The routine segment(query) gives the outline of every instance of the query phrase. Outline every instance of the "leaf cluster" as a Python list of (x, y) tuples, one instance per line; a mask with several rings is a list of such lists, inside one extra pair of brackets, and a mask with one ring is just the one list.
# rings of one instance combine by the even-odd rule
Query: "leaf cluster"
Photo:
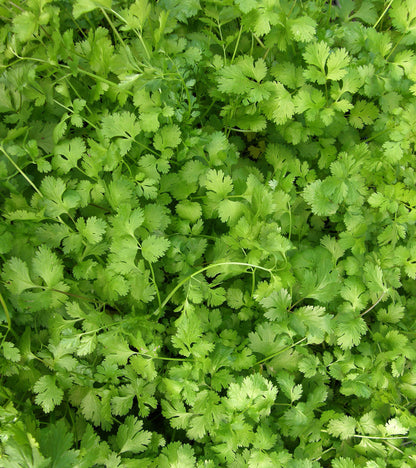
[(409, 467), (416, 467), (416, 337), (416, 189), (414, 124), (416, 112), (416, 11), (413, 0), (300, 1), (282, 0), (17, 0), (0, 3), (0, 466), (7, 468), (172, 467), (290, 468)]

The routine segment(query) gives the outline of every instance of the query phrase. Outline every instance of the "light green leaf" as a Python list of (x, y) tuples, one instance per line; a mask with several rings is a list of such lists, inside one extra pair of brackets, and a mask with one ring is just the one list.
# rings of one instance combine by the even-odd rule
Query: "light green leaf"
[(111, 8), (112, 0), (76, 0), (73, 6), (73, 13), (75, 20), (82, 15), (98, 8)]
[(154, 235), (151, 235), (142, 242), (142, 254), (145, 259), (150, 262), (153, 263), (160, 259), (166, 252), (170, 245), (170, 241), (166, 238), (162, 237), (158, 237)]

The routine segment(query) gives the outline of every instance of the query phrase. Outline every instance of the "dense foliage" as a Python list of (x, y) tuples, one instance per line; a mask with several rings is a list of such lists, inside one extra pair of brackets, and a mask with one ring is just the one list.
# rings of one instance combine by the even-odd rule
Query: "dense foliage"
[(332, 3), (322, 0), (6, 0), (0, 3), (0, 260), (1, 272), (0, 295), (0, 466), (4, 468), (173, 467), (295, 468), (416, 467), (416, 165), (415, 161), (416, 81), (416, 1), (344, 0)]

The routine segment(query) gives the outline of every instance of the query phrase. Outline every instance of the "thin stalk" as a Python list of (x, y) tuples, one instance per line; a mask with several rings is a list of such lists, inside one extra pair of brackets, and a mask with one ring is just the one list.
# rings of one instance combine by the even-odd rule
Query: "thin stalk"
[(297, 301), (290, 307), (289, 311), (292, 311), (295, 307), (297, 305), (305, 299), (304, 297), (302, 298), (301, 298)]
[(94, 303), (99, 302), (99, 301), (91, 299), (87, 297), (80, 295), (64, 291), (53, 288), (42, 288), (46, 290), (48, 289), (51, 291), (63, 294), (70, 297), (75, 297), (75, 298), (83, 300), (87, 302)]
[(290, 203), (288, 201), (288, 205), (289, 223), (289, 228), (288, 237), (289, 241), (291, 240), (292, 226), (292, 216)]
[(205, 112), (200, 116), (200, 120), (204, 119), (205, 117), (210, 111), (213, 106), (217, 101), (215, 100), (213, 100)]
[(164, 308), (177, 291), (187, 282), (194, 277), (201, 273), (216, 267), (223, 266), (227, 266), (231, 265), (248, 267), (255, 268), (271, 273), (271, 270), (257, 265), (241, 262), (223, 262), (219, 263), (211, 264), (198, 270), (185, 278), (177, 284), (165, 299), (161, 305), (155, 313), (161, 313)]
[(136, 354), (147, 357), (151, 359), (160, 360), (170, 361), (189, 362), (193, 362), (194, 360), (192, 359), (178, 358), (160, 357), (156, 356), (158, 357), (151, 356), (147, 354), (143, 353), (134, 353)]
[(159, 309), (161, 309), (162, 305), (161, 300), (159, 289), (157, 284), (153, 267), (151, 263), (152, 262), (148, 262), (152, 277), (152, 280), (156, 290), (156, 294), (158, 302)]
[(370, 436), (358, 435), (356, 434), (352, 437), (367, 439), (387, 440), (398, 439), (407, 439), (410, 437), (406, 436), (384, 436), (386, 437), (380, 436)]
[(303, 338), (295, 343), (289, 345), (275, 353), (255, 363), (254, 366), (256, 366), (262, 364), (267, 361), (288, 350), (296, 346), (301, 343), (307, 339), (305, 336), (304, 338)]
[(240, 27), (236, 43), (233, 54), (231, 60), (231, 62), (232, 64), (236, 55), (239, 43), (241, 38), (242, 32), (242, 25), (240, 25)]
[(218, 22), (217, 22), (219, 33), (221, 41), (222, 49), (223, 49), (223, 53), (224, 65), (226, 65), (226, 48), (224, 46), (224, 42), (222, 33), (221, 24)]
[(294, 0), (292, 4), (291, 8), (287, 15), (287, 17), (288, 19), (291, 15), (296, 4), (297, 0)]
[[(54, 98), (53, 101), (58, 105), (65, 109), (72, 114), (74, 114), (74, 110), (69, 108), (63, 104), (58, 101)], [(85, 122), (95, 129), (97, 128), (94, 124), (84, 117), (81, 117)]]
[(253, 269), (252, 274), (252, 282), (251, 297), (255, 296), (254, 295), (255, 287), (255, 271), (257, 270)]
[(406, 30), (405, 34), (404, 32), (398, 41), (397, 41), (395, 45), (386, 58), (386, 61), (388, 61), (390, 57), (394, 52), (405, 36), (406, 36), (407, 32)]
[(126, 48), (126, 45), (124, 41), (121, 37), (118, 31), (114, 25), (110, 18), (106, 12), (104, 8), (100, 8), (101, 12), (102, 12), (113, 31), (120, 43)]
[[(77, 70), (86, 75), (91, 77), (92, 78), (107, 84), (110, 86), (114, 86), (118, 87), (118, 84), (113, 82), (93, 73), (91, 73), (79, 67), (78, 66)], [(131, 96), (133, 96), (132, 92), (128, 90), (124, 90)], [(59, 66), (61, 66), (70, 69), (70, 67), (65, 65), (60, 64)]]
[[(59, 67), (64, 69), (71, 70), (70, 66), (63, 64), (55, 63), (45, 60), (32, 57), (23, 57), (18, 55), (14, 50), (10, 49), (13, 54), (20, 60), (28, 60), (43, 63), (49, 66)], [(114, 86), (118, 87), (119, 84), (102, 77), (93, 73), (87, 71), (80, 67), (77, 67), (77, 71), (98, 81), (108, 84), (110, 86)], [(124, 90), (131, 96), (133, 96), (132, 92), (128, 90)]]
[(257, 35), (253, 34), (254, 37), (258, 43), (262, 48), (266, 49), (266, 47), (259, 37)]
[(383, 293), (377, 301), (365, 311), (359, 315), (362, 317), (372, 310), (373, 308), (377, 306), (380, 301), (382, 300), (385, 295), (385, 292), (383, 292)]
[(397, 447), (387, 441), (385, 441), (385, 444), (392, 448), (393, 449), (397, 451), (403, 455), (404, 455), (404, 452)]
[[(142, 45), (146, 53), (148, 59), (149, 61), (151, 57), (149, 52), (144, 42), (142, 35), (135, 29), (133, 29), (134, 32), (138, 38)], [(128, 24), (125, 18), (118, 13), (112, 9), (111, 8), (111, 12), (118, 18), (126, 24)]]
[(227, 127), (227, 131), (233, 131), (243, 133), (253, 133), (253, 130), (239, 129), (240, 128), (231, 127)]
[(9, 1), (9, 3), (17, 9), (21, 11), (21, 12), (25, 12), (25, 10), (10, 0)]
[[(82, 100), (83, 99), (75, 87), (67, 77), (71, 75), (69, 74), (64, 77), (63, 77), (67, 83), (73, 90), (77, 97)], [(91, 115), (93, 113), (89, 107), (87, 103), (85, 106), (85, 107)], [(95, 128), (93, 124), (84, 119), (84, 120)]]
[(8, 330), (12, 329), (11, 328), (11, 320), (7, 305), (1, 293), (0, 294), (0, 303), (2, 306), (6, 317)]
[(373, 26), (373, 28), (376, 28), (377, 26), (383, 18), (392, 4), (393, 2), (393, 0), (390, 0), (390, 1), (380, 16), (376, 22)]
[(366, 143), (371, 141), (388, 132), (392, 129), (388, 128), (384, 130), (364, 140), (363, 142)]
[(9, 161), (15, 168), (25, 179), (39, 195), (43, 198), (43, 196), (39, 189), (36, 186), (26, 175), (20, 168), (7, 153), (1, 145), (0, 148), (0, 149)]

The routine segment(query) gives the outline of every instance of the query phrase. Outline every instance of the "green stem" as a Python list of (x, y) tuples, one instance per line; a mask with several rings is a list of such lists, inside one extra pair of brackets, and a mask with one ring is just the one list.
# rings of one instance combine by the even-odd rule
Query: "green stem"
[(147, 354), (143, 353), (136, 353), (136, 354), (147, 357), (151, 359), (159, 360), (172, 361), (187, 362), (191, 362), (195, 361), (193, 359), (177, 358), (162, 357), (156, 356), (151, 356)]
[[(53, 288), (51, 288), (48, 290), (55, 292), (63, 294), (67, 296), (72, 297), (86, 301), (86, 302), (95, 303), (99, 302), (99, 301), (91, 299), (87, 297), (80, 295), (64, 291)], [(49, 288), (44, 288), (45, 290)]]
[(390, 128), (388, 128), (368, 138), (363, 141), (364, 142), (366, 143), (371, 141), (388, 132), (392, 129)]
[(211, 264), (198, 270), (185, 278), (177, 284), (165, 299), (159, 308), (155, 313), (161, 313), (164, 308), (177, 291), (188, 281), (199, 274), (208, 270), (221, 266), (231, 266), (231, 265), (248, 267), (255, 268), (271, 273), (271, 270), (257, 265), (241, 262), (222, 262), (220, 263)]
[(275, 353), (255, 363), (254, 366), (256, 366), (262, 364), (267, 361), (288, 350), (296, 346), (301, 343), (307, 339), (305, 336), (304, 338), (303, 338), (295, 343), (289, 345)]
[(21, 12), (25, 12), (25, 10), (10, 0), (9, 1), (9, 3), (17, 9), (21, 11)]
[(153, 267), (151, 263), (152, 262), (148, 262), (152, 277), (152, 280), (156, 290), (156, 293), (158, 302), (159, 310), (160, 310), (162, 306), (160, 294), (159, 289), (157, 284)]
[[(10, 49), (15, 56), (21, 60), (28, 60), (43, 63), (51, 66), (63, 68), (68, 70), (72, 70), (70, 66), (63, 64), (54, 63), (49, 61), (32, 57), (22, 57), (17, 54), (14, 50)], [(110, 86), (114, 86), (118, 87), (118, 83), (116, 83), (100, 76), (93, 73), (87, 71), (80, 67), (77, 67), (77, 71), (98, 81), (108, 84)], [(133, 96), (132, 92), (128, 90), (124, 90), (131, 96)]]
[(7, 305), (1, 293), (0, 294), (0, 303), (2, 306), (4, 310), (9, 330), (11, 329), (11, 320)]
[(395, 45), (386, 58), (386, 61), (388, 61), (390, 57), (394, 52), (401, 42), (406, 35), (407, 34), (407, 30), (406, 32), (402, 34), (402, 35)]
[(223, 54), (224, 66), (226, 65), (226, 49), (224, 45), (224, 42), (222, 32), (221, 25), (218, 21), (217, 23), (218, 29), (219, 30), (219, 34), (221, 41), (221, 45), (223, 50)]
[(39, 189), (36, 186), (26, 175), (20, 168), (6, 152), (2, 146), (0, 146), (0, 149), (9, 161), (15, 168), (25, 179), (39, 195), (43, 198), (43, 196)]
[(403, 455), (404, 455), (404, 452), (397, 447), (387, 441), (384, 441), (386, 445), (387, 445), (393, 449), (393, 450), (397, 451)]
[(231, 59), (231, 63), (233, 63), (235, 56), (237, 52), (238, 46), (241, 38), (242, 32), (242, 25), (240, 25), (240, 27), (236, 43), (233, 54)]
[[(149, 52), (144, 42), (142, 35), (135, 29), (133, 29), (134, 32), (138, 38), (142, 45), (147, 57), (149, 61), (151, 57)], [(128, 24), (128, 23), (125, 18), (115, 11), (116, 10), (111, 9), (111, 12), (118, 18), (126, 24)]]
[(390, 0), (390, 1), (380, 16), (376, 22), (373, 26), (373, 28), (376, 28), (377, 26), (383, 18), (387, 12), (388, 8), (389, 9), (393, 2), (393, 0)]
[[(65, 109), (72, 114), (74, 114), (74, 110), (69, 108), (63, 104), (58, 101), (54, 98), (53, 101), (58, 105)], [(81, 117), (85, 122), (95, 129), (97, 128), (94, 124), (84, 117)]]
[(352, 436), (357, 438), (372, 439), (384, 440), (401, 439), (407, 439), (410, 437), (406, 436), (385, 436), (387, 437), (379, 436), (367, 436), (354, 434), (356, 435)]
[(126, 45), (120, 35), (118, 31), (114, 25), (110, 18), (106, 12), (104, 8), (100, 8), (101, 12), (102, 12), (113, 31), (119, 41), (123, 46), (124, 47), (126, 47)]
[(255, 271), (257, 270), (253, 269), (252, 274), (252, 282), (251, 297), (253, 298), (255, 290)]
[(383, 292), (383, 293), (376, 302), (365, 311), (359, 315), (362, 317), (372, 310), (373, 308), (377, 306), (380, 301), (382, 300), (385, 295), (385, 292)]

